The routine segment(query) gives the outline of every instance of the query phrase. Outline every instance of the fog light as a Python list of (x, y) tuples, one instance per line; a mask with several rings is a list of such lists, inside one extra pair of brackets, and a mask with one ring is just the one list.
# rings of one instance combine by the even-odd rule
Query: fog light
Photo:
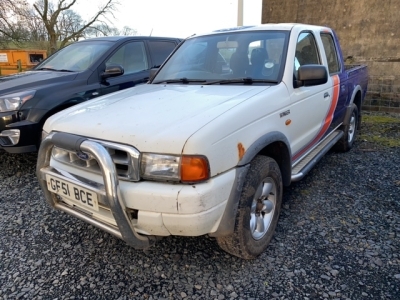
[(14, 145), (18, 143), (20, 138), (20, 130), (18, 129), (11, 129), (9, 130), (5, 130), (0, 133), (0, 137), (5, 137), (9, 139), (12, 145)]

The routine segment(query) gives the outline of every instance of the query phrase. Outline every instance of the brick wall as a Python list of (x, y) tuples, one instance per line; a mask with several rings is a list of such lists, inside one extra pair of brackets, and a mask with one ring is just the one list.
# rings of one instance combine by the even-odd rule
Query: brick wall
[(363, 109), (396, 112), (400, 112), (400, 31), (398, 27), (400, 20), (400, 0), (394, 0), (289, 0), (263, 0), (262, 11), (262, 23), (293, 22), (327, 26), (331, 27), (337, 32), (342, 47), (343, 53), (347, 63), (356, 64), (360, 63), (368, 65), (370, 77), (366, 100)]

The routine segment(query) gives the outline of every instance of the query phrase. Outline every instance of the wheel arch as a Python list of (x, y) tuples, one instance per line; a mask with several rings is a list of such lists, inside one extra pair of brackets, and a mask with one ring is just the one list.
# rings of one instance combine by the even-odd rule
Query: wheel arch
[(356, 106), (357, 105), (358, 110), (360, 111), (361, 107), (362, 96), (362, 90), (361, 86), (357, 85), (354, 89), (350, 99), (351, 99), (349, 104), (350, 106), (353, 102)]
[(51, 116), (65, 109), (80, 103), (84, 101), (83, 99), (75, 98), (71, 99), (70, 99), (60, 104), (53, 107), (46, 112), (41, 119), (41, 125), (43, 126), (46, 120)]
[(248, 148), (241, 159), (238, 163), (238, 166), (242, 166), (247, 164), (251, 162), (257, 155), (262, 155), (270, 157), (274, 159), (277, 163), (281, 171), (283, 184), (285, 186), (289, 186), (291, 181), (291, 151), (288, 139), (286, 137), (283, 133), (279, 132), (271, 132), (262, 136), (251, 145)]
[(351, 99), (347, 108), (346, 114), (344, 120), (344, 125), (347, 125), (350, 119), (352, 104), (354, 104), (357, 106), (358, 110), (358, 122), (357, 129), (360, 129), (361, 120), (361, 116), (362, 96), (362, 90), (361, 86), (358, 85), (354, 88)]
[[(44, 124), (48, 118), (57, 113), (63, 110), (80, 103), (84, 101), (85, 100), (77, 98), (73, 98), (53, 107), (46, 112), (40, 119), (39, 123), (41, 128), (43, 128)], [(41, 131), (40, 130), (39, 137), (39, 143), (40, 141)]]

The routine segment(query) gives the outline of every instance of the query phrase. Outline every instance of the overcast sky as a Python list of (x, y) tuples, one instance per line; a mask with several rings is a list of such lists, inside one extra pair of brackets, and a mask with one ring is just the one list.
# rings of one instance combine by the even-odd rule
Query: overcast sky
[[(138, 35), (149, 35), (150, 33), (154, 36), (171, 36), (184, 38), (193, 34), (205, 32), (223, 28), (233, 27), (237, 25), (237, 16), (238, 0), (204, 0), (200, 1), (186, 0), (119, 0), (118, 10), (115, 14), (114, 26), (121, 29), (126, 25), (138, 31)], [(244, 5), (243, 22), (244, 25), (255, 25), (261, 23), (261, 8), (262, 0), (243, 0)], [(98, 4), (105, 1), (87, 0), (78, 0), (76, 5), (72, 8), (85, 19), (93, 15), (96, 11)]]

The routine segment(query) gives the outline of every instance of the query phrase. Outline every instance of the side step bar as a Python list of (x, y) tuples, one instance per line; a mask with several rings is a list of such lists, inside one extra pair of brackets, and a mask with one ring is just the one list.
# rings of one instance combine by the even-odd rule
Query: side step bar
[(293, 182), (301, 180), (318, 162), (337, 142), (339, 140), (344, 136), (344, 132), (340, 130), (336, 130), (330, 135), (326, 138), (316, 147), (310, 152), (306, 155), (292, 168), (292, 172), (291, 181)]

